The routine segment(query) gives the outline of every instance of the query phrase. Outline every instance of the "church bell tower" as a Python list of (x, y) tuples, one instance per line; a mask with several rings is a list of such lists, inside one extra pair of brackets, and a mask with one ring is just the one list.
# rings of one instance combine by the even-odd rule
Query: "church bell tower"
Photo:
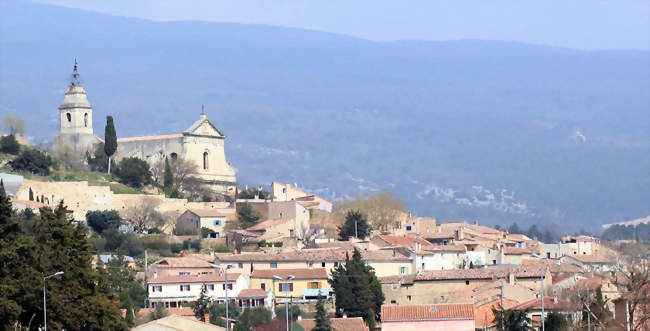
[(60, 135), (77, 134), (86, 134), (93, 135), (92, 118), (93, 109), (87, 98), (86, 93), (79, 80), (78, 65), (76, 59), (75, 62), (70, 84), (66, 90), (63, 102), (59, 107), (60, 117)]

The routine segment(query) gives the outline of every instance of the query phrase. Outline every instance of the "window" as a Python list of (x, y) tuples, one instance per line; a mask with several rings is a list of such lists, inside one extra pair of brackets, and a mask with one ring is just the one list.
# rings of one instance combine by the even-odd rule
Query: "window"
[[(226, 284), (229, 285), (227, 286), (228, 288), (228, 290), (232, 290), (233, 288), (233, 284), (231, 283)], [(224, 290), (226, 289), (226, 285), (225, 283), (223, 284), (222, 285), (222, 289)]]
[(207, 287), (208, 290), (213, 291), (214, 289), (214, 284), (208, 284)]
[(243, 267), (243, 263), (238, 263), (238, 268), (242, 269)]
[(326, 263), (324, 262), (322, 262), (321, 265), (324, 269), (326, 267)]
[(151, 291), (154, 292), (162, 292), (162, 286), (151, 286)]
[(88, 127), (88, 113), (85, 113), (84, 116), (84, 126), (87, 127)]
[(286, 193), (286, 188), (282, 188), (282, 193)]
[(470, 283), (469, 279), (468, 281), (467, 279), (465, 282), (466, 285), (469, 285)]
[(407, 232), (408, 231), (411, 231), (412, 229), (412, 228), (410, 225), (406, 227)]
[(407, 299), (408, 301), (412, 301), (412, 299), (411, 295), (407, 295)]
[(67, 121), (70, 122), (71, 122), (71, 114), (70, 113), (66, 113)]
[(399, 274), (401, 275), (408, 274), (408, 267), (400, 267), (399, 270)]
[(309, 268), (313, 268), (313, 262), (309, 262), (308, 265)]
[(203, 168), (204, 170), (208, 170), (209, 164), (208, 152), (206, 150), (203, 154)]
[(179, 275), (182, 275), (180, 276), (185, 275), (190, 275), (190, 272), (179, 272)]
[(190, 285), (188, 284), (182, 284), (184, 285), (180, 285), (180, 291), (190, 291)]
[(270, 268), (275, 269), (277, 269), (277, 263), (270, 263)]
[(213, 224), (215, 225), (213, 226), (219, 226), (221, 225), (221, 221), (219, 220), (214, 220)]
[(261, 288), (262, 290), (266, 290), (266, 284), (265, 283), (261, 283)]
[(494, 266), (495, 264), (496, 266), (497, 262), (496, 260), (492, 260)]
[(338, 267), (339, 266), (339, 262), (334, 262), (334, 267)]
[(177, 160), (178, 155), (176, 154), (178, 153), (171, 153), (170, 156), (172, 160)]
[(320, 282), (309, 282), (307, 287), (309, 289), (320, 289), (321, 287)]
[(391, 304), (396, 304), (396, 300), (391, 300)]
[(279, 291), (282, 292), (289, 292), (293, 291), (293, 284), (291, 283), (280, 283), (279, 286)]

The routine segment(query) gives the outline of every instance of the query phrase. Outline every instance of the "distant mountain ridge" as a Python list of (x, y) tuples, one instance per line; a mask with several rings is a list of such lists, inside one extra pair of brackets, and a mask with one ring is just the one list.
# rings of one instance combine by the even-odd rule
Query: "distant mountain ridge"
[(407, 41), (375, 42), (330, 33), (268, 26), (197, 22), (154, 22), (18, 1), (0, 3), (0, 113), (18, 113), (26, 120), (33, 140), (52, 139), (58, 127), (58, 110), (74, 58), (79, 58), (81, 78), (95, 111), (95, 130), (101, 134), (106, 114), (114, 116), (119, 137), (179, 132), (190, 124), (205, 103), (208, 116), (227, 135), (226, 152), (242, 183), (294, 182), (332, 200), (387, 188), (402, 197), (415, 213), (445, 219), (479, 219), (483, 223), (545, 223), (592, 230), (600, 225), (649, 215), (650, 178), (646, 169), (650, 169), (650, 53), (641, 51), (608, 51), (590, 52), (515, 43), (473, 40), (442, 42)]

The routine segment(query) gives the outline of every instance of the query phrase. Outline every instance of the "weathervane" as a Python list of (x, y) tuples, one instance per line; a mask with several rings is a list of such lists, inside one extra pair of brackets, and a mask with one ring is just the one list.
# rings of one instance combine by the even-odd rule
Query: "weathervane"
[(75, 59), (72, 76), (71, 79), (71, 85), (80, 85), (78, 70), (78, 65), (76, 57)]

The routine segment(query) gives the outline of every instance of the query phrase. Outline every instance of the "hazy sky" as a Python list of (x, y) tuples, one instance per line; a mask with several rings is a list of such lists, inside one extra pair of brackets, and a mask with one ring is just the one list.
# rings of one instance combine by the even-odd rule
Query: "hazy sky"
[(197, 20), (221, 22), (253, 23), (295, 27), (341, 33), (374, 40), (418, 39), (427, 40), (480, 39), (515, 41), (582, 49), (641, 49), (646, 50), (650, 48), (650, 0), (475, 0), (471, 1), (457, 0), (292, 0), (238, 0), (234, 1), (204, 0), (36, 0), (40, 2), (93, 10), (110, 14), (158, 20)]

